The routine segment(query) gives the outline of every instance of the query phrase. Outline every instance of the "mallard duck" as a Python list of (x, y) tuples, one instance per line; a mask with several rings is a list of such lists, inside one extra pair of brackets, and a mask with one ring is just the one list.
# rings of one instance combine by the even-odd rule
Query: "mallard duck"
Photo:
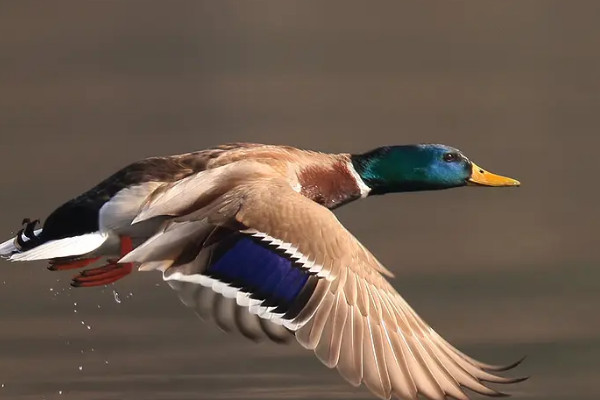
[(496, 375), (519, 364), (504, 367), (486, 364), (470, 358), (449, 344), (418, 316), (386, 279), (394, 276), (338, 220), (330, 210), (357, 199), (394, 192), (437, 190), (465, 186), (520, 186), (516, 180), (486, 172), (454, 148), (443, 145), (428, 144), (381, 147), (363, 154), (326, 154), (289, 147), (252, 144), (233, 144), (182, 155), (147, 159), (128, 166), (90, 190), (59, 207), (46, 220), (42, 229), (35, 229), (36, 222), (27, 220), (16, 237), (0, 245), (0, 253), (14, 261), (51, 259), (51, 270), (85, 267), (101, 256), (115, 257), (107, 265), (82, 272), (72, 281), (75, 286), (103, 285), (125, 276), (135, 264), (142, 270), (159, 270), (188, 306), (195, 307), (202, 316), (212, 315), (225, 330), (235, 328), (256, 341), (264, 336), (280, 342), (294, 337), (303, 347), (313, 350), (325, 365), (336, 370), (355, 387), (363, 383), (379, 398), (417, 399), (421, 395), (431, 399), (468, 399), (463, 387), (491, 397), (502, 394), (482, 383), (512, 383), (522, 381)]

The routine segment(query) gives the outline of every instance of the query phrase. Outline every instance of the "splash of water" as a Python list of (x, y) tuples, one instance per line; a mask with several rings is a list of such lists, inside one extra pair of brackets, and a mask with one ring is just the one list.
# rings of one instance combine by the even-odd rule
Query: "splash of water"
[(113, 290), (113, 296), (116, 303), (121, 304), (121, 300), (119, 294), (116, 290)]

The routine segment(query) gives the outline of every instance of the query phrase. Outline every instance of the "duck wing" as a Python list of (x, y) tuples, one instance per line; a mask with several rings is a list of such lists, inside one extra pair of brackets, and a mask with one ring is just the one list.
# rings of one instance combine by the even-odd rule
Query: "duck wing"
[[(491, 397), (502, 394), (486, 386), (483, 382), (510, 383), (522, 380), (501, 377), (491, 373), (512, 367), (498, 367), (474, 360), (453, 347), (424, 322), (384, 277), (387, 271), (377, 260), (338, 220), (330, 211), (295, 192), (286, 181), (272, 174), (246, 174), (246, 179), (206, 201), (200, 201), (193, 191), (170, 188), (148, 202), (136, 219), (140, 221), (158, 215), (169, 215), (173, 217), (171, 230), (205, 226), (218, 227), (228, 233), (222, 237), (180, 235), (181, 240), (172, 247), (163, 246), (163, 254), (173, 252), (166, 264), (156, 263), (157, 257), (150, 256), (153, 250), (152, 239), (129, 254), (122, 262), (141, 262), (144, 269), (162, 268), (165, 280), (185, 280), (195, 282), (235, 301), (238, 306), (247, 307), (250, 312), (292, 331), (299, 344), (313, 351), (326, 366), (337, 369), (342, 376), (354, 386), (363, 383), (378, 397), (388, 399), (392, 396), (408, 399), (417, 399), (419, 395), (435, 400), (447, 398), (468, 399), (463, 387)], [(160, 233), (153, 239), (160, 242)]]
[(246, 236), (229, 229), (220, 227), (201, 221), (169, 222), (154, 235), (122, 260), (134, 260), (141, 265), (139, 270), (151, 270), (156, 269), (164, 271), (164, 278), (172, 289), (176, 291), (183, 304), (192, 309), (204, 320), (212, 320), (223, 330), (227, 332), (237, 331), (248, 338), (257, 342), (266, 339), (281, 343), (289, 342), (293, 335), (287, 328), (266, 318), (261, 318), (255, 313), (251, 312), (249, 306), (261, 304), (261, 300), (251, 300), (248, 295), (243, 299), (242, 292), (227, 284), (227, 277), (219, 274), (223, 268), (216, 263), (226, 254), (233, 255), (235, 260), (237, 250), (232, 248)]
[(266, 339), (279, 343), (288, 343), (293, 336), (292, 332), (280, 325), (258, 316), (250, 312), (248, 307), (238, 305), (235, 298), (226, 297), (211, 288), (198, 283), (175, 279), (168, 279), (168, 283), (171, 288), (176, 291), (181, 302), (188, 307), (194, 310), (202, 320), (213, 320), (219, 328), (228, 333), (238, 331), (244, 336), (256, 342), (260, 342)]

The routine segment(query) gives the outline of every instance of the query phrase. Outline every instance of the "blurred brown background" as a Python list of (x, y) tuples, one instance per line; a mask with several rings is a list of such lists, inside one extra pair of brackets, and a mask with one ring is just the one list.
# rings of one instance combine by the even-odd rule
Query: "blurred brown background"
[[(489, 362), (508, 363), (526, 354), (530, 357), (517, 373), (534, 375), (527, 383), (505, 389), (521, 399), (599, 399), (600, 347), (597, 197), (599, 135), (600, 6), (597, 2), (543, 1), (430, 3), (279, 1), (144, 1), (0, 2), (0, 166), (2, 170), (0, 229), (4, 240), (18, 228), (22, 217), (45, 217), (53, 208), (130, 162), (148, 156), (187, 152), (230, 141), (279, 143), (332, 152), (361, 152), (383, 144), (441, 142), (458, 147), (484, 168), (522, 180), (523, 187), (513, 190), (471, 188), (373, 198), (339, 209), (340, 218), (397, 276), (393, 284), (435, 328), (467, 353)], [(294, 346), (254, 345), (236, 336), (221, 334), (213, 325), (200, 322), (153, 273), (138, 273), (107, 289), (67, 290), (70, 273), (49, 273), (43, 264), (0, 263), (0, 399), (369, 399), (367, 391), (353, 389), (309, 353)]]

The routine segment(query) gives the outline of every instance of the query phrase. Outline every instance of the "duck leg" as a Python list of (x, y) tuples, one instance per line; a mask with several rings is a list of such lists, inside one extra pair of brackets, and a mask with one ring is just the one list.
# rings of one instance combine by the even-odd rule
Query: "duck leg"
[[(71, 285), (75, 287), (87, 287), (100, 286), (112, 283), (124, 277), (133, 271), (133, 263), (118, 263), (117, 260), (109, 260), (108, 264), (97, 268), (85, 270), (73, 278)], [(134, 249), (133, 248), (131, 237), (126, 236), (122, 236), (120, 244), (120, 257), (124, 256)]]
[(86, 258), (73, 261), (66, 261), (62, 262), (59, 260), (54, 260), (50, 261), (50, 265), (48, 267), (49, 270), (54, 271), (58, 271), (74, 269), (82, 268), (91, 264), (99, 259), (101, 257), (95, 257), (91, 258)]

